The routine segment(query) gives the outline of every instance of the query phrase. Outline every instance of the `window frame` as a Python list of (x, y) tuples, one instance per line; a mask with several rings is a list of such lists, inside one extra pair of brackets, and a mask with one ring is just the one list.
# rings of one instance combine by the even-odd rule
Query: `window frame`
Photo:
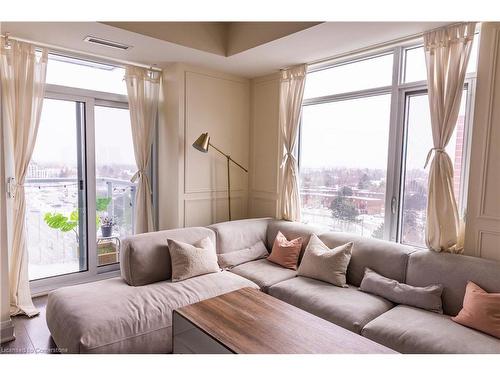
[[(401, 243), (402, 215), (404, 187), (404, 169), (406, 161), (406, 141), (405, 137), (407, 129), (406, 97), (412, 93), (427, 91), (427, 81), (404, 82), (406, 50), (416, 48), (422, 45), (422, 39), (418, 38), (399, 45), (383, 49), (345, 57), (335, 62), (323, 63), (308, 68), (308, 73), (314, 72), (369, 59), (387, 54), (393, 54), (392, 85), (303, 99), (302, 107), (346, 100), (356, 99), (385, 94), (391, 94), (390, 119), (388, 141), (387, 177), (385, 198), (384, 239)], [(464, 123), (464, 143), (460, 195), (457, 199), (460, 213), (466, 215), (466, 210), (470, 153), (470, 147), (477, 72), (466, 74), (464, 85), (467, 89), (466, 116)], [(304, 151), (302, 147), (302, 127), (303, 123), (301, 118), (298, 143), (299, 169), (300, 176), (301, 157)]]
[[(83, 139), (77, 140), (84, 148), (84, 165), (85, 173), (84, 180), (86, 196), (86, 205), (87, 215), (86, 232), (87, 270), (33, 280), (29, 282), (32, 296), (44, 295), (51, 290), (61, 287), (116, 277), (120, 275), (120, 263), (98, 266), (97, 243), (87, 234), (96, 233), (95, 210), (96, 194), (95, 177), (95, 133), (94, 110), (95, 106), (104, 106), (118, 108), (129, 108), (127, 95), (97, 91), (53, 84), (46, 84), (44, 98), (51, 99), (75, 101), (84, 103), (85, 111)], [(155, 179), (157, 167), (157, 148), (155, 139), (152, 149), (152, 157), (149, 170), (149, 177)], [(157, 190), (152, 183), (153, 201), (153, 214), (157, 218)]]

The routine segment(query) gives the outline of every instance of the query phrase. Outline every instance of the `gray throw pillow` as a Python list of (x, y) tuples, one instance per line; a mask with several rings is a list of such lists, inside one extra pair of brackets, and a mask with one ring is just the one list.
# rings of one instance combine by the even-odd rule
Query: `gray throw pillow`
[(241, 264), (255, 260), (260, 259), (267, 257), (269, 253), (263, 241), (259, 241), (252, 246), (244, 249), (234, 251), (227, 253), (217, 255), (219, 266), (223, 269), (229, 269)]
[(441, 296), (443, 291), (443, 286), (439, 284), (435, 284), (424, 287), (417, 287), (402, 283), (385, 277), (366, 267), (364, 276), (359, 289), (362, 291), (374, 294), (385, 298), (395, 303), (416, 307), (441, 314), (443, 313)]
[(305, 251), (297, 273), (298, 275), (316, 279), (341, 287), (347, 287), (346, 280), (346, 271), (351, 258), (352, 242), (331, 249), (327, 246), (314, 234), (312, 234)]
[(218, 265), (215, 247), (208, 236), (192, 245), (178, 241), (168, 239), (168, 247), (171, 258), (172, 270), (172, 281), (174, 282), (205, 274), (219, 272), (220, 270)]

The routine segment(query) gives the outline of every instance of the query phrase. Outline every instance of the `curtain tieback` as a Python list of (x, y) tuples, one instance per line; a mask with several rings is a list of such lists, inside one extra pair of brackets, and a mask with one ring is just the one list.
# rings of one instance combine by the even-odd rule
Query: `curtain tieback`
[(145, 173), (143, 169), (140, 169), (135, 172), (135, 173), (132, 177), (130, 181), (134, 183), (138, 179), (144, 175), (145, 175)]
[(437, 153), (441, 153), (445, 152), (445, 149), (443, 148), (439, 148), (435, 147), (430, 149), (427, 155), (424, 167), (424, 169), (426, 168), (429, 162), (433, 152)]
[(20, 192), (24, 190), (24, 184), (18, 184), (14, 178), (9, 178), (8, 181), (8, 191), (9, 197), (13, 199), (16, 204), (14, 205), (15, 209), (19, 208), (20, 203), (20, 199), (21, 195)]
[(145, 170), (141, 169), (137, 171), (136, 172), (132, 177), (130, 181), (133, 183), (135, 183), (137, 179), (138, 179), (144, 176), (146, 180), (147, 191), (149, 195), (152, 195), (152, 191), (149, 183), (147, 175), (144, 171)]
[(281, 164), (280, 168), (282, 168), (284, 167), (286, 163), (289, 158), (293, 160), (295, 160), (295, 157), (292, 152), (286, 152), (286, 153), (283, 158), (283, 160)]

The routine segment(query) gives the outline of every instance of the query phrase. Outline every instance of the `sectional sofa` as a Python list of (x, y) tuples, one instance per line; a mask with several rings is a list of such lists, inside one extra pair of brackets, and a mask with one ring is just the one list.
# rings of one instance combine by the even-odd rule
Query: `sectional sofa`
[[(500, 263), (466, 256), (431, 252), (389, 242), (342, 233), (324, 232), (308, 225), (265, 218), (220, 223), (206, 227), (184, 228), (137, 235), (124, 239), (121, 254), (121, 277), (59, 289), (49, 294), (46, 314), (48, 327), (57, 346), (71, 353), (168, 353), (172, 351), (172, 311), (177, 308), (244, 287), (253, 287), (329, 321), (402, 353), (500, 353), (500, 340), (453, 322), (450, 318), (458, 313), (461, 308), (467, 282), (472, 280), (490, 292), (500, 292)], [(278, 230), (290, 239), (303, 236), (303, 251), (310, 235), (314, 232), (330, 248), (353, 241), (352, 256), (347, 273), (348, 288), (340, 288), (318, 280), (297, 276), (296, 271), (283, 268), (264, 259), (244, 263), (229, 270), (200, 276), (174, 283), (170, 282), (171, 268), (166, 238), (193, 243), (207, 236), (215, 243), (219, 254), (246, 248), (262, 240), (270, 251)], [(367, 267), (389, 278), (416, 286), (440, 283), (444, 286), (443, 299), (444, 315), (402, 305), (396, 305), (380, 297), (357, 290)]]

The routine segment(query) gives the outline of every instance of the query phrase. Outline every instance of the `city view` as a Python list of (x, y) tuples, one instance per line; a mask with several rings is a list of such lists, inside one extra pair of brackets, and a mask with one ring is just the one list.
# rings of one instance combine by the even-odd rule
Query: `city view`
[[(87, 254), (80, 251), (81, 247), (85, 245), (79, 241), (83, 233), (78, 221), (79, 211), (79, 204), (77, 170), (66, 166), (42, 165), (32, 162), (30, 164), (25, 186), (27, 207), (26, 212), (26, 223), (30, 279), (39, 279), (44, 277), (81, 271), (87, 269)], [(111, 178), (98, 177), (96, 183), (96, 194), (97, 198), (96, 213), (99, 222), (101, 217), (113, 217), (116, 222), (111, 235), (119, 238), (132, 234), (134, 214), (135, 185), (129, 181), (134, 171), (133, 166), (121, 166), (115, 165), (103, 168), (97, 171), (99, 176), (120, 176)], [(98, 242), (98, 260), (99, 266), (118, 262), (116, 242), (101, 245), (101, 227), (97, 225), (95, 235), (88, 233), (89, 241), (93, 239)], [(47, 214), (60, 215), (68, 219), (65, 223), (66, 227), (56, 228), (50, 227), (45, 218)], [(106, 254), (114, 253), (112, 257)]]
[(356, 233), (365, 236), (370, 236), (379, 232), (383, 234), (385, 193), (385, 171), (377, 169), (327, 168), (303, 168), (300, 174), (300, 180), (302, 208), (302, 222), (314, 224), (332, 230)]
[[(384, 222), (386, 179), (386, 169), (371, 168), (323, 167), (318, 168), (304, 167), (300, 171), (301, 220), (329, 230), (354, 233), (358, 235), (382, 239), (384, 235)], [(428, 170), (423, 168), (424, 161), (422, 157), (421, 167), (407, 169), (405, 173), (402, 216), (401, 221), (401, 238), (404, 243), (421, 246), (425, 243), (425, 234)], [(455, 196), (459, 196), (463, 146), (464, 116), (459, 116), (455, 133), (447, 148), (454, 165), (454, 180)], [(413, 164), (408, 160), (407, 167)], [(426, 149), (419, 144), (420, 149)], [(409, 149), (415, 145), (408, 145)]]

